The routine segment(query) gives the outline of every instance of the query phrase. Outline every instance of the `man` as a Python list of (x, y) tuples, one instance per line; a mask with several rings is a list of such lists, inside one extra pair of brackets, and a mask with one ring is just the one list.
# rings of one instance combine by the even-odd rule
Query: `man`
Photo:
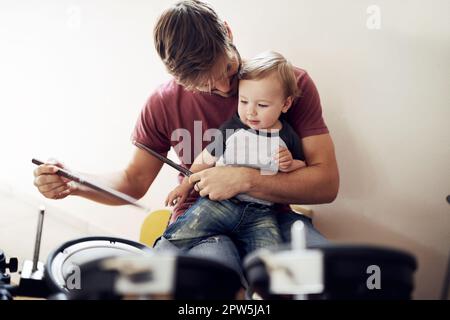
[[(210, 141), (202, 135), (210, 128), (217, 128), (237, 112), (237, 75), (241, 61), (239, 54), (232, 42), (232, 33), (228, 25), (220, 19), (210, 6), (199, 1), (182, 1), (165, 11), (160, 17), (154, 29), (154, 38), (156, 50), (174, 79), (155, 90), (144, 107), (131, 138), (165, 155), (173, 146), (185, 166), (189, 168), (194, 158)], [(285, 242), (290, 240), (290, 227), (295, 220), (303, 220), (307, 229), (307, 245), (312, 246), (327, 242), (314, 228), (310, 219), (289, 211), (288, 204), (315, 204), (332, 202), (338, 193), (339, 178), (333, 143), (323, 120), (319, 96), (315, 86), (305, 70), (295, 69), (301, 95), (288, 112), (286, 118), (300, 137), (307, 167), (288, 173), (279, 173), (275, 175), (261, 175), (259, 170), (242, 167), (214, 167), (195, 174), (190, 177), (200, 195), (215, 200), (229, 199), (240, 193), (279, 204), (278, 222)], [(136, 198), (143, 197), (162, 167), (162, 162), (136, 147), (127, 168), (107, 177), (91, 176), (113, 188)], [(34, 173), (35, 177), (34, 184), (45, 197), (52, 199), (62, 199), (72, 194), (106, 204), (115, 205), (124, 204), (92, 190), (55, 175), (57, 163), (39, 166)], [(225, 235), (208, 239), (191, 249), (190, 253), (214, 258), (227, 264), (242, 274), (240, 257), (231, 239)], [(172, 222), (193, 203), (196, 197), (192, 196), (181, 206), (176, 207), (172, 216)], [(168, 242), (162, 239), (157, 243), (160, 250), (173, 249)], [(180, 130), (190, 133), (192, 139), (180, 142)], [(195, 134), (199, 127), (201, 137)], [(201, 138), (200, 145), (194, 142)]]

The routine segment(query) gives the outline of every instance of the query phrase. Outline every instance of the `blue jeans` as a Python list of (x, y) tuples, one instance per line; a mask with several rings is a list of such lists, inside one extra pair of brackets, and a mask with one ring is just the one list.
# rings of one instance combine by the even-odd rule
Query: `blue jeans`
[[(215, 235), (202, 240), (188, 250), (182, 250), (168, 240), (163, 236), (155, 243), (154, 250), (161, 252), (171, 252), (177, 254), (186, 254), (215, 260), (234, 269), (240, 275), (244, 285), (246, 284), (242, 265), (242, 255), (238, 250), (234, 242), (230, 236), (222, 234), (223, 235)], [(329, 242), (326, 238), (315, 229), (310, 218), (291, 211), (289, 212), (277, 213), (275, 216), (277, 220), (278, 226), (281, 232), (282, 242), (290, 242), (291, 238), (290, 229), (292, 225), (295, 221), (301, 221), (305, 224), (306, 242), (307, 247), (314, 247), (328, 244)], [(183, 217), (182, 215), (177, 221)]]
[(188, 250), (195, 246), (203, 240), (213, 236), (224, 235), (229, 235), (235, 242), (242, 257), (253, 251), (259, 248), (274, 246), (282, 242), (281, 235), (276, 219), (276, 213), (269, 206), (248, 202), (234, 202), (229, 200), (221, 201), (212, 201), (207, 198), (201, 198), (172, 224), (167, 228), (163, 236), (182, 250)]

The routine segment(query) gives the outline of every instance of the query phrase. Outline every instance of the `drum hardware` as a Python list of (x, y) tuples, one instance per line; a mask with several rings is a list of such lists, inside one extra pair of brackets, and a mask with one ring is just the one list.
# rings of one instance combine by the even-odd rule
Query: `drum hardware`
[[(251, 289), (264, 299), (324, 299), (328, 300), (345, 299), (411, 299), (411, 295), (414, 285), (414, 275), (417, 265), (415, 257), (406, 252), (384, 247), (365, 245), (345, 245), (341, 244), (320, 246), (310, 249), (300, 249), (304, 244), (301, 234), (293, 234), (298, 227), (292, 227), (292, 244), (277, 247), (260, 249), (251, 254), (244, 259), (244, 266)], [(374, 266), (380, 270), (381, 288), (374, 288), (368, 285), (368, 280), (371, 275), (367, 270)]]
[[(296, 221), (292, 226), (291, 231), (291, 250), (280, 251), (274, 254), (272, 250), (264, 248), (258, 250), (246, 257), (244, 264), (246, 270), (250, 270), (247, 274), (251, 289), (264, 299), (272, 299), (277, 296), (290, 295), (295, 295), (295, 299), (300, 300), (304, 300), (307, 294), (317, 294), (322, 292), (324, 288), (323, 263), (323, 253), (319, 250), (306, 249), (306, 241), (304, 224), (300, 221)], [(270, 295), (264, 292), (266, 287)], [(262, 275), (268, 273), (266, 277)]]
[[(45, 208), (41, 207), (39, 210), (39, 215), (35, 243), (33, 258), (33, 261), (26, 260), (23, 264), (20, 273), (19, 286), (9, 286), (8, 290), (11, 296), (15, 296), (20, 295), (32, 297), (45, 297), (50, 293), (43, 280), (44, 274), (44, 267), (43, 263), (39, 261), (39, 256), (43, 225), (45, 212)], [(12, 261), (10, 258), (9, 268), (11, 272), (16, 272), (18, 263), (16, 259)], [(0, 269), (0, 271), (4, 271), (4, 269)], [(9, 285), (9, 278), (7, 282)]]
[(13, 273), (17, 272), (18, 268), (18, 259), (14, 257), (11, 257), (8, 263), (6, 257), (3, 251), (1, 249), (0, 251), (0, 284), (10, 284), (10, 276), (7, 272), (6, 274), (6, 269), (9, 269), (9, 273)]
[(39, 211), (38, 221), (37, 228), (35, 243), (33, 258), (33, 261), (32, 270), (31, 270), (33, 273), (38, 270), (38, 264), (40, 248), (43, 226), (45, 211), (45, 207), (42, 206)]
[(45, 297), (51, 293), (43, 280), (44, 278), (44, 264), (39, 261), (40, 248), (45, 214), (45, 207), (41, 206), (39, 209), (37, 228), (34, 248), (33, 261), (27, 260), (23, 262), (19, 285), (14, 295), (21, 295), (40, 298)]
[(17, 272), (18, 266), (18, 259), (14, 257), (11, 257), (8, 263), (6, 256), (2, 250), (0, 250), (0, 300), (12, 300), (12, 296), (11, 292), (15, 287), (10, 285), (11, 281), (10, 274), (7, 273), (7, 268), (9, 271), (11, 273)]
[(39, 255), (42, 232), (45, 210), (42, 206), (39, 211), (39, 216), (36, 237), (33, 259), (33, 261), (24, 261), (20, 275), (19, 285), (10, 285), (10, 276), (5, 274), (4, 273), (7, 266), (11, 272), (17, 272), (18, 262), (16, 258), (11, 258), (9, 264), (4, 263), (5, 259), (1, 259), (2, 254), (0, 254), (0, 274), (1, 272), (0, 286), (3, 290), (7, 290), (10, 298), (14, 296), (21, 295), (32, 297), (45, 297), (47, 293), (49, 293), (47, 286), (43, 283), (44, 270), (44, 266), (42, 262), (39, 262)]
[[(295, 221), (291, 227), (291, 245), (293, 251), (300, 251), (304, 253), (303, 257), (306, 261), (301, 265), (305, 270), (302, 274), (302, 279), (297, 279), (297, 285), (301, 285), (291, 293), (296, 293), (296, 300), (305, 300), (306, 298), (305, 294), (310, 294), (322, 292), (324, 286), (323, 282), (322, 263), (322, 256), (321, 252), (312, 250), (306, 251), (306, 240), (305, 227), (303, 221)], [(286, 285), (279, 285), (282, 289), (281, 291), (285, 290)], [(276, 287), (271, 291), (276, 292)], [(305, 271), (308, 270), (309, 274)]]

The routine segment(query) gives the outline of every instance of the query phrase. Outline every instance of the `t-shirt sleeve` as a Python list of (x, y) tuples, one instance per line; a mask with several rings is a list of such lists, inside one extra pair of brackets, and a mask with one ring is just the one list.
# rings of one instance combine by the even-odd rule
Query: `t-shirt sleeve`
[(293, 135), (292, 137), (292, 141), (290, 141), (291, 146), (287, 148), (291, 151), (293, 158), (294, 159), (305, 161), (305, 158), (303, 154), (299, 137), (297, 135)]
[(167, 117), (164, 106), (162, 97), (160, 93), (157, 91), (151, 95), (142, 109), (138, 118), (131, 136), (131, 140), (138, 142), (150, 148), (159, 153), (163, 154), (169, 151), (171, 146), (170, 141), (170, 134), (168, 134), (167, 123)]
[(298, 85), (300, 92), (300, 96), (294, 101), (294, 105), (290, 109), (286, 115), (289, 123), (301, 139), (306, 137), (311, 136), (329, 133), (329, 132), (322, 115), (322, 110), (320, 98), (317, 88), (307, 72), (305, 72), (298, 78)]
[(294, 130), (288, 125), (287, 126), (287, 130), (285, 131), (285, 135), (281, 136), (281, 137), (286, 144), (286, 146), (291, 153), (294, 160), (295, 159), (304, 161), (305, 159), (302, 146), (300, 139)]

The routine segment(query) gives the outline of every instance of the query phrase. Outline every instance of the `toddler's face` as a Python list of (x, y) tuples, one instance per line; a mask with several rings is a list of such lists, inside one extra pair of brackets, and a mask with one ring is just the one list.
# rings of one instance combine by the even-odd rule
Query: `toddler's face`
[(286, 112), (289, 108), (292, 100), (284, 98), (284, 91), (276, 73), (272, 73), (271, 75), (259, 80), (240, 80), (239, 85), (239, 98), (238, 111), (241, 121), (252, 129), (272, 129), (277, 125), (279, 116), (282, 112)]

